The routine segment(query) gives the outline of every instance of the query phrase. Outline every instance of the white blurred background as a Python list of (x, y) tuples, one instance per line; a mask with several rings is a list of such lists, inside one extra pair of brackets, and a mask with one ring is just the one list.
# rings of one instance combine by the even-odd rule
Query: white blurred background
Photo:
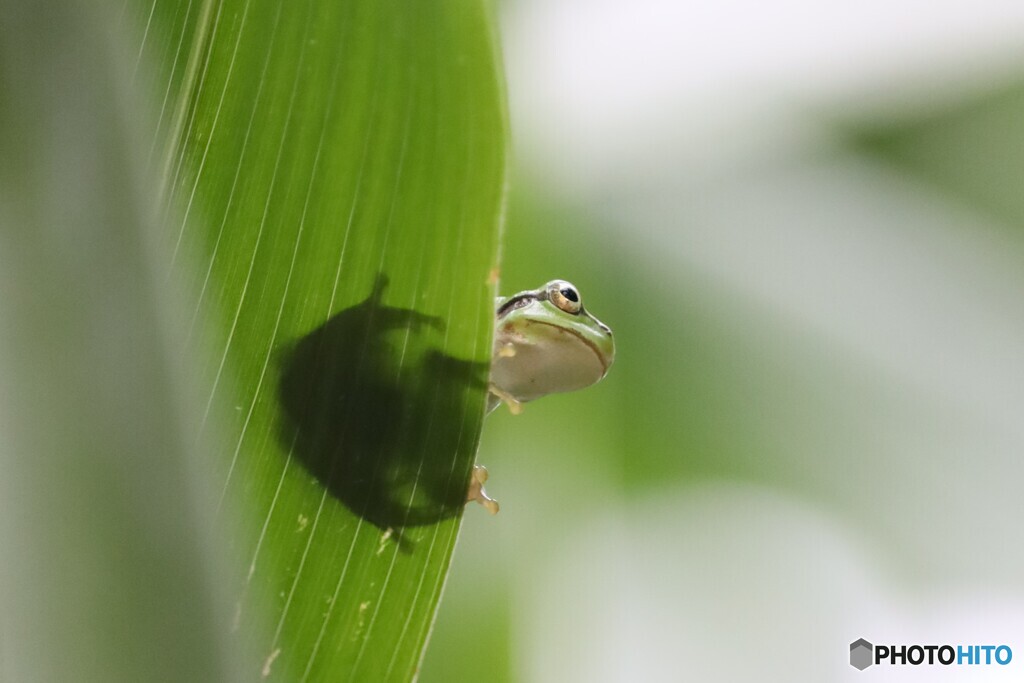
[[(666, 681), (1019, 680), (1024, 662), (1024, 424), (1024, 2), (751, 2), (699, 3), (514, 0), (500, 6), (516, 164), (501, 288), (515, 292), (561, 276), (579, 285), (588, 309), (616, 330), (619, 358), (605, 382), (580, 394), (544, 398), (516, 418), (502, 411), (488, 419), (479, 459), (488, 466), (503, 511), (496, 519), (469, 509), (421, 681)], [(877, 644), (1007, 644), (1015, 653), (1008, 667), (849, 667), (849, 643), (861, 637)]]

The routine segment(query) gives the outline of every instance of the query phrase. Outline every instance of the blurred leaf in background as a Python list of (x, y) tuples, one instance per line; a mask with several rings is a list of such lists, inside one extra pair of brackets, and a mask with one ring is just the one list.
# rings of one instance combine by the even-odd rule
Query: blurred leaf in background
[(1020, 193), (1024, 131), (1024, 85), (1018, 80), (1012, 79), (992, 89), (971, 95), (918, 115), (896, 116), (886, 119), (844, 121), (853, 146), (935, 186), (938, 191), (970, 207), (988, 212), (999, 223), (1017, 229), (1024, 225), (1024, 194)]

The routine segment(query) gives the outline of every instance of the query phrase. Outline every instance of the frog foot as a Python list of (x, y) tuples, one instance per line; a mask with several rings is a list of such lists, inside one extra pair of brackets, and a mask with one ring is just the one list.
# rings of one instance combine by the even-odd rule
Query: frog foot
[(498, 399), (507, 405), (511, 414), (516, 415), (521, 414), (523, 409), (522, 403), (509, 394), (499, 389), (492, 383), (489, 387), (490, 393)]
[(471, 477), (470, 485), (467, 494), (467, 503), (475, 500), (487, 509), (492, 515), (497, 514), (499, 510), (499, 506), (498, 502), (489, 496), (486, 492), (483, 486), (489, 476), (487, 469), (481, 465), (474, 465)]

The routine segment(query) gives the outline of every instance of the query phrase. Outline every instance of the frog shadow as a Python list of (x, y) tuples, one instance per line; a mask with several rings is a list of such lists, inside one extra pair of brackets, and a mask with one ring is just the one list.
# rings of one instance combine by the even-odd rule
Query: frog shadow
[(432, 332), (444, 332), (444, 320), (410, 309), (387, 306), (382, 301), (388, 278), (379, 273), (369, 298), (340, 312), (284, 350), (278, 391), (284, 417), (280, 441), (329, 492), (358, 516), (384, 530), (407, 552), (412, 548), (401, 532), (402, 528), (433, 523), (459, 514), (465, 504), (472, 453), (467, 446), (463, 419), (471, 389), (486, 390), (487, 364), (462, 360), (444, 354), (428, 343)]

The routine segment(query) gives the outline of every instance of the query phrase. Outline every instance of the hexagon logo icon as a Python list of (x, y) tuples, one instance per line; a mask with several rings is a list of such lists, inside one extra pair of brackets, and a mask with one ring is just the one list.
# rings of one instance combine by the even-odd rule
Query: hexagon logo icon
[(864, 639), (860, 638), (850, 644), (850, 664), (855, 668), (862, 671), (873, 664), (873, 645)]

